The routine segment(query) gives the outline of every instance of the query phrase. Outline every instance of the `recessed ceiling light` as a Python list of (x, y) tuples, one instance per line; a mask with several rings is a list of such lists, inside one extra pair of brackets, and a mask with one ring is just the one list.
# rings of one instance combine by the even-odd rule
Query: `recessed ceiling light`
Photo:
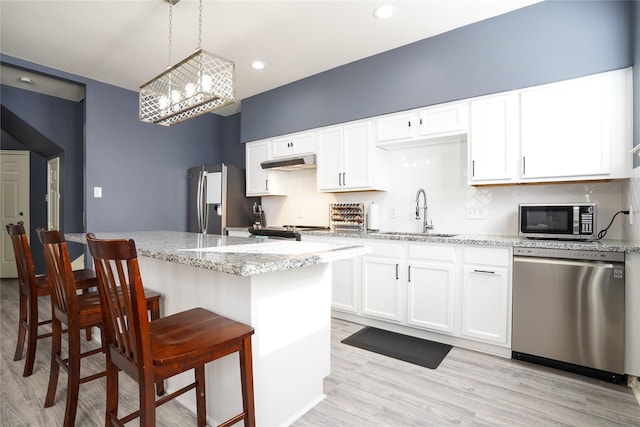
[(373, 14), (375, 18), (383, 20), (383, 19), (387, 19), (391, 18), (394, 14), (396, 10), (394, 6), (390, 5), (382, 5), (374, 10)]
[(253, 61), (251, 65), (252, 68), (257, 70), (261, 70), (265, 68), (265, 66), (264, 62), (256, 60), (257, 61)]
[(19, 81), (22, 83), (29, 84), (33, 84), (33, 80), (31, 78), (23, 76), (22, 76), (18, 78), (18, 82)]

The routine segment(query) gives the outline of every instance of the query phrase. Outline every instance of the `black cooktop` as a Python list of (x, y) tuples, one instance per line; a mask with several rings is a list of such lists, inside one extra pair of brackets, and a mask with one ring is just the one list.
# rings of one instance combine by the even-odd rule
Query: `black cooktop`
[(300, 236), (299, 231), (324, 230), (328, 230), (330, 227), (322, 226), (289, 225), (284, 225), (280, 227), (272, 227), (260, 226), (259, 224), (255, 224), (248, 229), (251, 234), (255, 236), (300, 240)]

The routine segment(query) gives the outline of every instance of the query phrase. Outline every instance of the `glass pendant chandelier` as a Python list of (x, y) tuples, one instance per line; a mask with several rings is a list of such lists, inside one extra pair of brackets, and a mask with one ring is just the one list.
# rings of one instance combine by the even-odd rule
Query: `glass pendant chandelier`
[(169, 24), (169, 65), (168, 69), (150, 81), (140, 86), (139, 95), (139, 117), (140, 121), (159, 124), (165, 126), (170, 126), (225, 106), (235, 102), (234, 83), (235, 66), (233, 62), (224, 58), (212, 54), (201, 49), (202, 15), (202, 0), (199, 3), (199, 15), (198, 48), (196, 52), (175, 65), (171, 67), (172, 21), (172, 7), (180, 0), (164, 0), (170, 3)]

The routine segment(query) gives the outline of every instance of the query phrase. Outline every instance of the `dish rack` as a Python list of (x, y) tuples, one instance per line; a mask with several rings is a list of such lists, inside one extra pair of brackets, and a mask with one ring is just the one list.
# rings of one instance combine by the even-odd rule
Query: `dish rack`
[(334, 203), (330, 205), (330, 226), (332, 230), (346, 229), (351, 230), (363, 231), (365, 220), (364, 203)]

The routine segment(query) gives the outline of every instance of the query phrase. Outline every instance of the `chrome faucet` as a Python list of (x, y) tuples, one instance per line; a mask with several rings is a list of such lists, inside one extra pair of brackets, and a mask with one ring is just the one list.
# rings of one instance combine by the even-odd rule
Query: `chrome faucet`
[(427, 215), (427, 200), (425, 190), (421, 188), (417, 191), (416, 198), (416, 207), (415, 218), (416, 220), (420, 219), (420, 194), (422, 194), (424, 199), (424, 204), (422, 208), (423, 210), (423, 233), (427, 233), (429, 229), (433, 229), (433, 225), (428, 222)]

